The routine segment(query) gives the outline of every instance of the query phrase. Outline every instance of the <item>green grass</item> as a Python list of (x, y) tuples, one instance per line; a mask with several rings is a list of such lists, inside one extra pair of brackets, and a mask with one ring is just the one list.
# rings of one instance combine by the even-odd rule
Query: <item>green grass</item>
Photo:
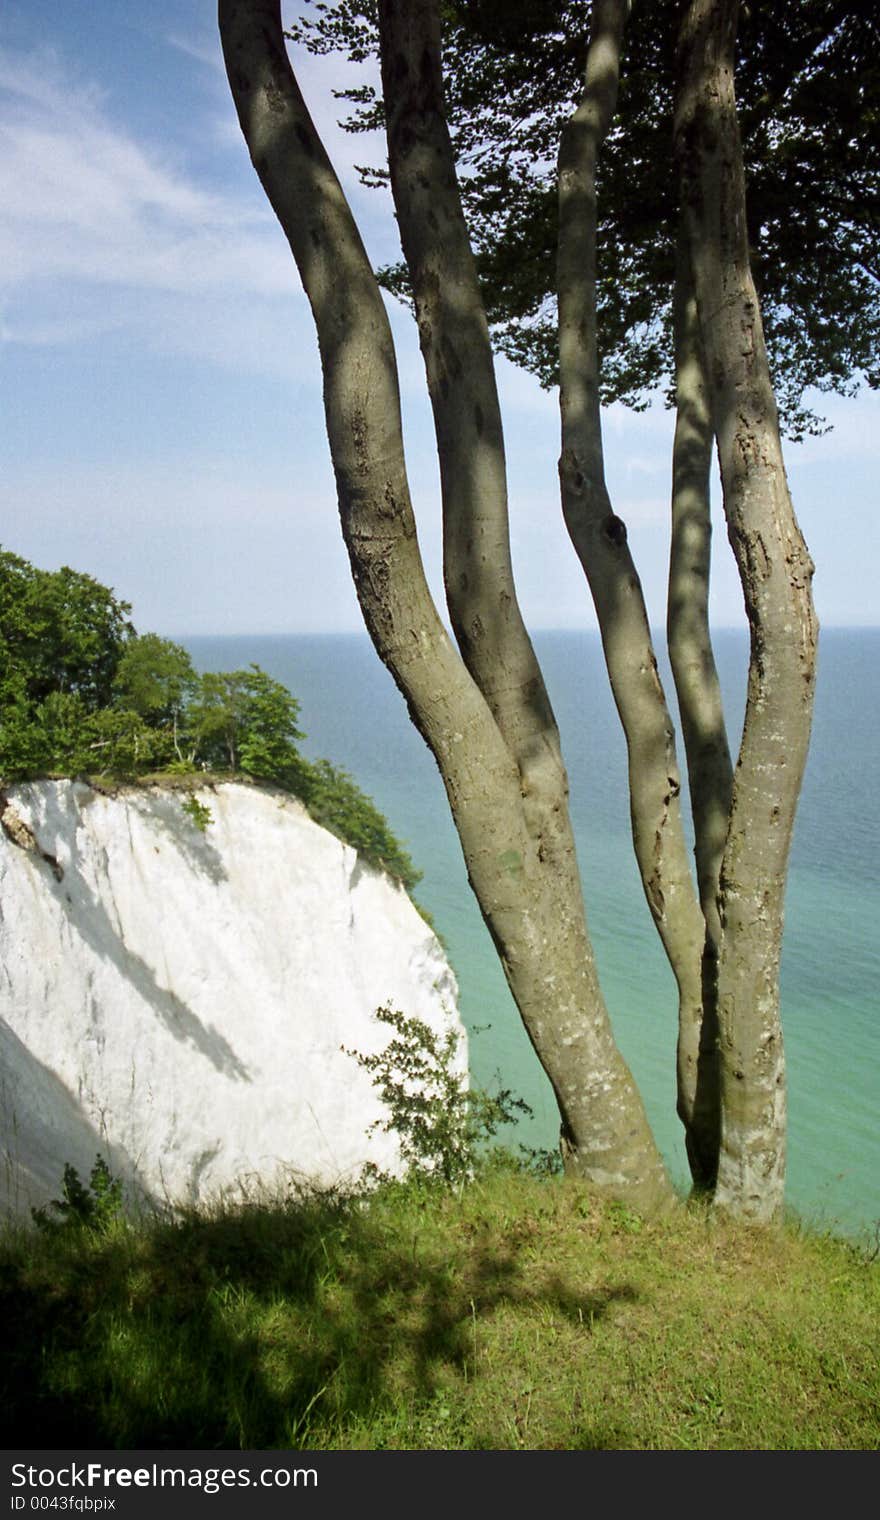
[(644, 1222), (567, 1180), (540, 1180), (496, 1167), (457, 1193), (416, 1185), (383, 1188), (369, 1204), (327, 1195), (185, 1217), (47, 1231), (7, 1230), (0, 1242), (0, 1292), (5, 1345), (1, 1389), (6, 1446), (309, 1449), (566, 1449), (877, 1448), (880, 1420), (877, 1326), (880, 1319), (880, 1269), (868, 1249), (796, 1228), (756, 1232), (687, 1208), (660, 1222)]

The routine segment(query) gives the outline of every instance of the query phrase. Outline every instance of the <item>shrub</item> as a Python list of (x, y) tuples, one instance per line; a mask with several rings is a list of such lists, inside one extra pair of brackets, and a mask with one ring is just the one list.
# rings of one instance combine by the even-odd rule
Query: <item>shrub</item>
[[(520, 1116), (532, 1114), (528, 1105), (505, 1088), (492, 1095), (484, 1089), (470, 1087), (462, 1061), (463, 1034), (453, 1027), (441, 1035), (421, 1020), (385, 1006), (377, 1010), (376, 1017), (396, 1032), (382, 1051), (371, 1056), (342, 1048), (368, 1072), (389, 1115), (386, 1120), (376, 1120), (370, 1129), (398, 1135), (401, 1157), (409, 1173), (450, 1185), (459, 1185), (471, 1177), (488, 1143), (502, 1126), (515, 1123)], [(373, 1166), (367, 1169), (375, 1181), (389, 1180)]]
[(213, 816), (209, 807), (201, 802), (193, 794), (181, 803), (183, 811), (190, 819), (198, 831), (203, 834), (207, 831), (207, 827), (213, 822)]
[(361, 790), (347, 772), (322, 759), (308, 765), (301, 788), (298, 792), (316, 822), (356, 849), (368, 862), (379, 867), (403, 884), (407, 891), (412, 891), (421, 878), (409, 855), (393, 834), (387, 821), (370, 798)]
[[(64, 1167), (61, 1199), (52, 1200), (46, 1208), (31, 1209), (32, 1218), (39, 1228), (45, 1230), (86, 1227), (97, 1230), (107, 1229), (120, 1215), (122, 1210), (122, 1181), (113, 1177), (105, 1160), (98, 1153), (90, 1174), (88, 1188), (84, 1184), (75, 1168), (69, 1162)], [(53, 1217), (48, 1209), (54, 1209), (58, 1217)]]
[[(421, 876), (382, 814), (345, 771), (324, 760), (311, 763), (300, 755), (299, 703), (286, 687), (253, 663), (245, 670), (196, 674), (186, 649), (153, 633), (138, 635), (128, 619), (130, 607), (97, 582), (73, 571), (43, 572), (0, 548), (0, 778), (16, 781), (49, 774), (99, 776), (129, 781), (160, 770), (184, 775), (198, 768), (234, 775), (241, 773), (282, 788), (303, 801), (314, 819), (412, 891)], [(183, 806), (202, 833), (212, 818), (194, 800)]]

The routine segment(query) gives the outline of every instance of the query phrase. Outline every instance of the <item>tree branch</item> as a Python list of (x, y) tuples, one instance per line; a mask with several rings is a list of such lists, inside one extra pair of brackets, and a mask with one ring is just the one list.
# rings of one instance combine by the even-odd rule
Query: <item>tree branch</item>
[(673, 448), (672, 530), (667, 618), (667, 634), (687, 756), (700, 898), (711, 941), (717, 945), (720, 929), (716, 899), (721, 858), (727, 836), (732, 780), (732, 771), (720, 687), (712, 647), (708, 610), (711, 541), (710, 470), (714, 440), (689, 254), (683, 235), (679, 242), (674, 310), (676, 365), (676, 424)]

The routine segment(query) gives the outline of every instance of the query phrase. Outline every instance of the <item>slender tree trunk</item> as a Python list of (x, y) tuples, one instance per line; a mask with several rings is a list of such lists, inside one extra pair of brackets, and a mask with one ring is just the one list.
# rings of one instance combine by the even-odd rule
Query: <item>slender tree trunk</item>
[(673, 449), (672, 529), (667, 616), (667, 635), (686, 752), (693, 819), (699, 894), (711, 941), (717, 944), (720, 930), (717, 900), (720, 865), (727, 834), (732, 786), (732, 767), (719, 682), (709, 626), (709, 598), (711, 542), (710, 473), (714, 438), (689, 254), (683, 235), (679, 241), (674, 303), (676, 422)]
[[(629, 1072), (616, 1049), (595, 976), (569, 834), (557, 825), (545, 836), (536, 831), (528, 803), (531, 748), (537, 756), (536, 777), (553, 770), (563, 787), (549, 707), (527, 731), (516, 698), (508, 715), (507, 700), (488, 675), (486, 696), (451, 644), (428, 591), (420, 558), (404, 463), (396, 363), (384, 303), (345, 199), (302, 98), (284, 49), (278, 0), (220, 0), (220, 23), (228, 76), (252, 160), (293, 251), (315, 319), (323, 372), (325, 409), (341, 522), (363, 615), (377, 651), (402, 691), (414, 722), (434, 753), (447, 791), (471, 882), (530, 1037), (558, 1096), (568, 1168), (647, 1211), (671, 1202), (671, 1191)], [(485, 546), (472, 559), (491, 579), (498, 531), (497, 504), (487, 517)], [(528, 681), (528, 657), (511, 619), (516, 647), (507, 656), (518, 681)], [(471, 640), (474, 669), (483, 642), (479, 635)], [(420, 7), (407, 10), (409, 25), (420, 25)]]
[(751, 639), (746, 717), (733, 786), (728, 834), (720, 872), (718, 972), (718, 1008), (722, 1126), (716, 1204), (736, 1214), (764, 1222), (777, 1218), (783, 1203), (786, 1127), (785, 1071), (779, 1008), (779, 975), (784, 891), (792, 830), (808, 746), (815, 678), (817, 624), (811, 596), (812, 566), (790, 502), (757, 297), (749, 265), (743, 170), (733, 84), (737, 0), (690, 0), (680, 38), (676, 141), (685, 217), (729, 536), (739, 569)]
[(706, 926), (693, 887), (680, 809), (680, 784), (673, 727), (657, 668), (641, 585), (630, 553), (624, 522), (614, 514), (605, 482), (600, 407), (596, 302), (597, 213), (596, 174), (598, 154), (615, 110), (626, 0), (594, 0), (583, 98), (562, 134), (559, 156), (559, 224), (558, 269), (560, 390), (562, 437), (560, 471), (563, 511), (569, 534), (587, 577), (595, 605), (611, 687), (627, 741), (633, 842), (646, 898), (677, 981), (679, 996), (678, 1111), (684, 1125), (696, 1182), (705, 1182), (704, 1142), (695, 1131), (702, 1020), (702, 958)]
[[(693, 1123), (688, 1137), (692, 1174), (701, 1187), (710, 1190), (716, 1181), (720, 1135), (720, 1102), (717, 1049), (717, 957), (720, 934), (718, 890), (721, 859), (727, 836), (732, 784), (732, 770), (719, 683), (710, 634), (708, 609), (711, 546), (710, 471), (714, 439), (689, 255), (683, 228), (678, 242), (673, 314), (675, 347), (676, 421), (673, 450), (672, 526), (667, 614), (667, 635), (686, 751), (699, 893), (706, 929), (703, 963), (703, 1019), (700, 1033)], [(687, 1050), (679, 1050), (679, 1062), (687, 1060)]]

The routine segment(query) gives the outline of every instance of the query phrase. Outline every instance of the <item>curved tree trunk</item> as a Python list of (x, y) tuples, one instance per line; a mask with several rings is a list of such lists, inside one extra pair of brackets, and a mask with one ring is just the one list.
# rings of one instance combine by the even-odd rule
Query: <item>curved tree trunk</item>
[[(315, 317), (324, 379), (325, 411), (342, 526), (363, 615), (376, 648), (407, 700), (411, 717), (436, 756), (462, 846), (470, 880), (530, 1037), (558, 1096), (568, 1168), (645, 1211), (668, 1204), (672, 1194), (636, 1089), (613, 1040), (595, 974), (565, 808), (565, 784), (552, 717), (538, 691), (537, 718), (527, 710), (535, 695), (528, 654), (511, 615), (503, 641), (509, 679), (520, 688), (511, 699), (493, 685), (490, 659), (485, 694), (452, 646), (430, 596), (421, 563), (404, 462), (396, 363), (382, 297), (345, 199), (301, 96), (284, 48), (278, 0), (220, 0), (220, 26), (229, 81), (252, 160), (289, 242)], [(471, 559), (493, 582), (499, 531), (496, 442), (486, 459), (497, 501), (487, 517), (484, 545)], [(413, 29), (423, 23), (418, 4), (400, 7)], [(536, 813), (530, 804), (532, 778), (547, 792)], [(469, 660), (478, 672), (484, 644), (472, 638)], [(481, 593), (477, 613), (491, 607), (491, 591)], [(474, 470), (484, 456), (471, 450)]]
[(775, 1219), (781, 1211), (784, 1190), (786, 1111), (784, 1059), (779, 1009), (779, 976), (784, 890), (792, 830), (809, 740), (816, 665), (817, 624), (811, 596), (812, 566), (790, 502), (757, 297), (749, 266), (744, 181), (733, 84), (737, 0), (690, 0), (680, 39), (676, 140), (683, 203), (729, 536), (739, 569), (751, 639), (746, 718), (733, 787), (728, 834), (720, 872), (720, 931), (717, 980), (722, 1127), (716, 1205), (759, 1222)]
[(705, 1186), (711, 1145), (697, 1098), (703, 1013), (702, 970), (705, 924), (694, 890), (682, 820), (674, 730), (657, 668), (641, 585), (630, 553), (624, 522), (614, 514), (605, 482), (600, 407), (596, 304), (596, 170), (599, 150), (612, 118), (616, 102), (621, 41), (627, 9), (626, 0), (594, 0), (583, 99), (562, 133), (559, 155), (558, 303), (562, 451), (559, 465), (564, 518), (594, 599), (611, 687), (627, 743), (633, 842), (646, 899), (677, 981), (679, 997), (679, 1030), (677, 1072), (678, 1104), (695, 1181)]

